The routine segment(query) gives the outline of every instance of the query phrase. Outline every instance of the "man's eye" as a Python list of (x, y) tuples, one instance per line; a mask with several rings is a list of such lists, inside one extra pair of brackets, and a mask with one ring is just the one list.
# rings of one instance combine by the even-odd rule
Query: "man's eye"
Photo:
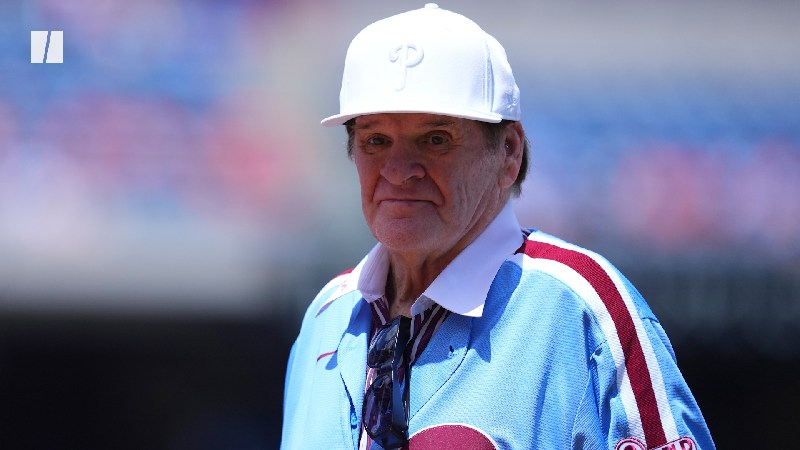
[(442, 145), (446, 143), (447, 143), (447, 139), (443, 136), (438, 135), (434, 135), (429, 137), (429, 142), (434, 145)]
[(386, 143), (386, 139), (382, 137), (372, 137), (367, 140), (367, 144), (374, 146), (380, 146), (385, 144)]

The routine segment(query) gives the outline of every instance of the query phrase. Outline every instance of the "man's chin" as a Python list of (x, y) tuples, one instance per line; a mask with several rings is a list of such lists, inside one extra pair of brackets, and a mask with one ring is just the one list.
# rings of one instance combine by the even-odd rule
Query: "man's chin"
[(436, 246), (430, 241), (435, 240), (435, 227), (416, 218), (400, 218), (387, 221), (376, 229), (373, 233), (378, 241), (390, 250), (401, 251), (413, 251), (423, 249), (427, 247)]

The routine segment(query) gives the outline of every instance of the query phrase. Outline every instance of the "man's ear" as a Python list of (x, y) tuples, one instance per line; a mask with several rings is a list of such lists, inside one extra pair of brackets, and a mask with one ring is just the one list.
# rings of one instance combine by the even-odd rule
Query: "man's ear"
[(519, 173), (522, 162), (525, 135), (521, 124), (518, 120), (508, 124), (503, 132), (503, 144), (502, 150), (504, 158), (499, 179), (501, 188), (508, 188), (512, 186), (516, 180)]

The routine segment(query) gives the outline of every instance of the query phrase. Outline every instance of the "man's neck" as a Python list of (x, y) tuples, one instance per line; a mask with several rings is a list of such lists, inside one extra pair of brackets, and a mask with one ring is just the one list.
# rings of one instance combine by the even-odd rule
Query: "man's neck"
[(400, 315), (411, 317), (411, 308), (415, 302), (435, 280), (439, 275), (462, 251), (480, 235), (497, 216), (506, 203), (500, 200), (487, 214), (483, 214), (469, 230), (453, 245), (448, 248), (425, 252), (396, 252), (389, 249), (390, 267), (387, 278), (385, 294), (388, 302), (390, 318), (394, 318)]

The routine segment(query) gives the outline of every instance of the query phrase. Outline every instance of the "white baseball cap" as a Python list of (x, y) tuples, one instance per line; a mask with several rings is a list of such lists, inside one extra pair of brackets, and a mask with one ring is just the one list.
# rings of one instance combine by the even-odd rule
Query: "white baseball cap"
[(392, 16), (369, 25), (353, 39), (346, 56), (340, 99), (340, 113), (322, 120), (324, 126), (338, 126), (353, 118), (364, 114), (410, 112), (439, 114), (496, 123), (504, 119), (520, 120), (519, 93), (504, 49), (499, 42), (466, 17), (440, 8), (431, 2), (423, 8)]

